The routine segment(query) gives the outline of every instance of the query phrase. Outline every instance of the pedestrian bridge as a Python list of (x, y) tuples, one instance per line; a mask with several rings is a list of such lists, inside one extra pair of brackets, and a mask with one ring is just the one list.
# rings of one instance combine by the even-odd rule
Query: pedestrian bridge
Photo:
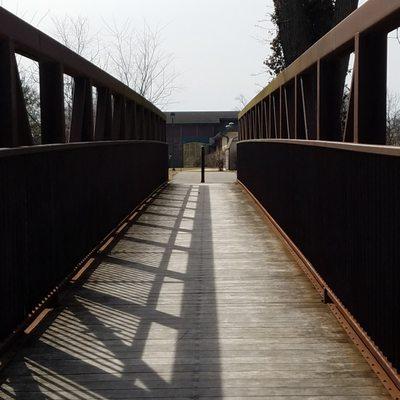
[[(0, 8), (0, 168), (0, 339), (1, 343), (0, 392), (1, 399), (288, 399), (400, 399), (399, 250), (400, 149), (384, 145), (386, 73), (384, 69), (385, 35), (400, 23), (400, 1), (370, 0), (325, 36), (280, 75), (241, 112), (237, 178), (233, 173), (208, 172), (205, 183), (200, 183), (200, 173), (180, 172), (169, 181), (164, 115), (156, 107), (112, 77), (27, 24)], [(33, 145), (15, 54), (22, 54), (40, 62), (42, 145)], [(356, 61), (345, 130), (338, 133), (339, 121), (328, 73), (342, 55), (354, 51)], [(75, 85), (70, 139), (67, 144), (65, 132), (63, 74), (74, 76)], [(92, 88), (98, 89), (95, 103)]]
[(142, 209), (96, 268), (91, 271), (81, 285), (77, 285), (61, 300), (56, 312), (38, 331), (36, 336), (18, 354), (3, 374), (8, 378), (2, 386), (0, 398), (37, 399), (44, 398), (65, 399), (203, 398), (261, 398), (265, 399), (332, 396), (348, 399), (388, 399), (383, 387), (326, 306), (269, 224), (240, 186), (234, 183), (194, 184), (173, 182), (158, 191)]

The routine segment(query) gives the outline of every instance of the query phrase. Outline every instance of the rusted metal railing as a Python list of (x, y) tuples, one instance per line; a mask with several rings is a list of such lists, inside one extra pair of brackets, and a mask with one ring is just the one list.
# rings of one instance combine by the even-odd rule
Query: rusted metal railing
[[(66, 142), (64, 103), (64, 73), (74, 78), (74, 86), (70, 142), (132, 139), (165, 141), (165, 116), (159, 109), (118, 80), (40, 31), (0, 7), (0, 147), (13, 147), (33, 144), (32, 136), (15, 55), (20, 54), (39, 63), (41, 121), (41, 136), (43, 144)], [(96, 121), (94, 119), (92, 87), (97, 88), (97, 102)]]
[[(385, 146), (386, 134), (387, 34), (400, 25), (400, 0), (369, 0), (311, 47), (279, 75), (246, 106), (239, 116), (238, 179), (256, 199), (306, 266), (308, 274), (319, 289), (323, 298), (330, 301), (335, 313), (352, 328), (348, 331), (351, 338), (364, 346), (363, 353), (390, 390), (400, 395), (400, 302), (399, 237), (400, 227), (400, 148)], [(342, 98), (334, 89), (335, 81), (332, 73), (344, 57), (348, 57), (354, 52), (354, 63), (348, 110), (344, 119), (341, 107)]]
[[(247, 105), (239, 115), (240, 121), (240, 139), (280, 138), (339, 141), (374, 144), (385, 144), (386, 118), (387, 34), (399, 25), (400, 4), (399, 0), (370, 0), (340, 23), (304, 53), (276, 78)], [(344, 133), (340, 128), (342, 115), (339, 108), (334, 106), (335, 102), (341, 102), (342, 98), (332, 97), (332, 90), (335, 83), (331, 71), (335, 69), (342, 58), (354, 52), (353, 80), (350, 97), (350, 105), (347, 113)]]
[[(59, 43), (0, 7), (0, 320), (0, 351), (7, 347), (41, 311), (58, 290), (59, 286), (118, 224), (153, 191), (168, 180), (168, 162), (164, 115), (157, 107), (105, 72)], [(17, 53), (39, 62), (41, 122), (41, 145), (34, 145), (16, 58)], [(69, 140), (67, 144), (64, 104), (64, 74), (70, 75), (74, 82), (72, 113)], [(93, 88), (97, 88), (97, 101), (93, 102)], [(98, 107), (95, 114), (93, 103)]]

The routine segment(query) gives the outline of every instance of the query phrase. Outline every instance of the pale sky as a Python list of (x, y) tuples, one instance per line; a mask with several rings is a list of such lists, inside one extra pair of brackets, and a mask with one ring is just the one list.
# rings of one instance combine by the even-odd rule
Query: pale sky
[[(243, 94), (249, 101), (271, 79), (263, 69), (263, 61), (269, 54), (268, 45), (261, 40), (272, 36), (273, 28), (267, 15), (272, 11), (272, 0), (95, 0), (0, 0), (1, 5), (34, 25), (40, 21), (39, 28), (49, 34), (54, 32), (52, 16), (62, 17), (64, 14), (87, 17), (93, 32), (103, 29), (105, 20), (122, 24), (129, 18), (139, 26), (145, 21), (151, 26), (165, 26), (162, 33), (164, 50), (169, 53), (173, 53), (175, 58), (175, 69), (179, 75), (176, 84), (179, 88), (173, 96), (167, 110), (232, 110), (241, 108), (235, 97)], [(396, 39), (389, 39), (389, 90), (400, 92), (400, 76), (397, 72), (400, 65), (400, 45)], [(265, 26), (266, 30), (260, 29), (259, 25)]]
[(249, 101), (260, 90), (260, 86), (267, 83), (267, 74), (259, 75), (263, 70), (263, 61), (269, 53), (268, 46), (260, 41), (266, 33), (257, 26), (261, 20), (265, 20), (267, 13), (271, 11), (272, 0), (215, 0), (67, 0), (3, 0), (3, 7), (35, 25), (44, 14), (49, 13), (41, 22), (39, 28), (47, 33), (52, 33), (53, 26), (51, 16), (76, 15), (87, 16), (93, 29), (101, 29), (104, 19), (124, 23), (128, 17), (139, 26), (145, 21), (151, 26), (165, 26), (162, 33), (164, 50), (175, 55), (175, 69), (179, 75), (176, 83), (179, 88), (173, 97), (169, 109), (186, 110), (232, 110), (240, 107), (236, 97), (242, 93)]

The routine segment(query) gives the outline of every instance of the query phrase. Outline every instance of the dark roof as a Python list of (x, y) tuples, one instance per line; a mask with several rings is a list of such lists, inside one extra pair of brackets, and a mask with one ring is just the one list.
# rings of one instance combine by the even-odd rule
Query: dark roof
[(187, 112), (175, 111), (177, 112), (172, 111), (170, 112), (165, 112), (167, 124), (171, 124), (172, 122), (171, 114), (175, 114), (173, 119), (175, 124), (200, 124), (198, 123), (207, 124), (219, 124), (223, 120), (234, 120), (238, 118), (238, 111), (193, 111)]

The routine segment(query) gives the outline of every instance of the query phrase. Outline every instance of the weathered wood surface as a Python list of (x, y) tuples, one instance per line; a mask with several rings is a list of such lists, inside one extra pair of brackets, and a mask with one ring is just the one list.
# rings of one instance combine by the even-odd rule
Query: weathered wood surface
[(389, 398), (381, 385), (302, 273), (268, 225), (239, 187), (233, 183), (204, 185), (170, 184), (155, 200), (83, 285), (64, 299), (61, 310), (36, 339), (26, 346), (3, 373), (0, 399), (120, 399), (154, 398), (173, 399), (299, 399), (376, 400)]

